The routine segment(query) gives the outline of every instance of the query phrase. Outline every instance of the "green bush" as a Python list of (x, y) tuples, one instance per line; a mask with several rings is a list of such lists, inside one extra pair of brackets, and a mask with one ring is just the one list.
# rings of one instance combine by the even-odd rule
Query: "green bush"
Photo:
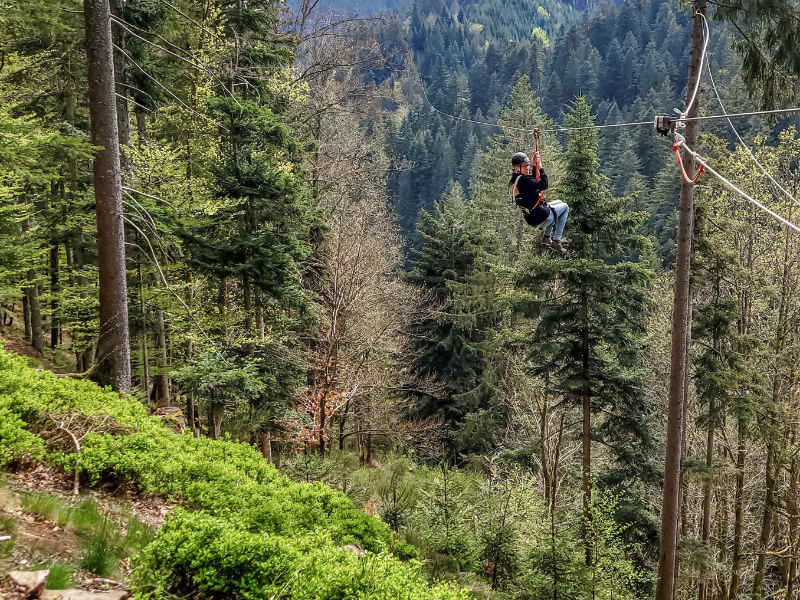
[[(176, 435), (135, 400), (85, 382), (33, 370), (20, 359), (0, 350), (0, 416), (10, 416), (0, 421), (0, 463), (23, 459), (40, 460), (45, 456), (45, 444), (34, 432), (49, 425), (41, 414), (59, 412), (109, 417), (124, 434), (90, 433), (83, 442), (80, 469), (82, 480), (93, 484), (106, 477), (134, 482), (142, 491), (175, 497), (187, 510), (180, 509), (136, 558), (135, 580), (141, 596), (153, 592), (157, 597), (190, 594), (249, 599), (285, 598), (302, 599), (465, 599), (464, 592), (448, 586), (428, 587), (414, 546), (394, 540), (390, 529), (378, 519), (364, 514), (345, 495), (319, 483), (295, 483), (284, 477), (252, 447), (229, 440), (218, 441)], [(87, 537), (83, 566), (97, 572), (112, 568), (103, 558), (111, 553), (104, 534)], [(46, 457), (66, 470), (74, 468), (74, 454), (51, 451)], [(360, 560), (341, 548), (352, 542), (371, 552)], [(78, 508), (72, 520), (81, 520), (83, 507)], [(395, 551), (406, 563), (390, 554)]]
[(402, 563), (387, 553), (370, 554), (360, 559), (334, 544), (329, 534), (324, 530), (288, 537), (250, 533), (234, 520), (217, 518), (203, 513), (191, 513), (178, 509), (161, 530), (157, 539), (136, 557), (133, 579), (141, 593), (152, 594), (155, 598), (199, 593), (206, 597), (225, 597), (261, 600), (278, 597), (300, 600), (344, 600), (364, 598), (394, 600), (455, 600), (468, 598), (464, 591), (443, 585), (428, 588), (419, 562)]

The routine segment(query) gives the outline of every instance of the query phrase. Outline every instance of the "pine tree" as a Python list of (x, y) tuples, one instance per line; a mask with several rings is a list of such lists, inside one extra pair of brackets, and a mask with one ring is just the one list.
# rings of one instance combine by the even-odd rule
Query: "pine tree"
[[(645, 218), (645, 214), (626, 211), (627, 200), (613, 198), (605, 178), (598, 174), (597, 130), (586, 129), (571, 132), (566, 157), (565, 172), (559, 184), (560, 197), (571, 206), (567, 231), (570, 253), (562, 260), (529, 260), (520, 271), (520, 284), (542, 299), (523, 308), (539, 320), (535, 336), (530, 342), (529, 351), (535, 373), (547, 379), (554, 393), (583, 408), (584, 428), (583, 449), (584, 509), (588, 516), (591, 475), (591, 440), (602, 442), (611, 453), (612, 461), (603, 478), (604, 484), (626, 486), (634, 497), (633, 481), (653, 478), (652, 453), (656, 445), (650, 426), (650, 406), (639, 359), (646, 346), (646, 325), (652, 302), (651, 288), (654, 274), (647, 259), (652, 253), (648, 241), (635, 233)], [(586, 98), (578, 97), (566, 121), (572, 127), (585, 127), (594, 123)], [(643, 255), (644, 260), (635, 263), (620, 256)], [(545, 293), (557, 284), (556, 299)]]
[(413, 335), (416, 340), (414, 366), (423, 376), (433, 376), (444, 386), (445, 394), (441, 399), (426, 394), (416, 397), (416, 412), (422, 416), (441, 414), (454, 430), (464, 418), (467, 411), (453, 398), (475, 388), (482, 376), (483, 364), (479, 346), (484, 336), (454, 322), (452, 314), (452, 283), (464, 283), (473, 272), (477, 253), (484, 242), (479, 232), (471, 230), (468, 221), (467, 208), (462, 189), (458, 183), (452, 183), (449, 191), (442, 201), (435, 203), (432, 212), (422, 211), (417, 227), (420, 249), (411, 251), (414, 256), (412, 269), (406, 279), (430, 293), (434, 311), (429, 318), (414, 327)]

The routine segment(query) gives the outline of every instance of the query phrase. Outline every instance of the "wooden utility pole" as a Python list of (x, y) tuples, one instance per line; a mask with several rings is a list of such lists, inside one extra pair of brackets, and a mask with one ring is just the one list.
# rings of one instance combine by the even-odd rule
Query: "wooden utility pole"
[(123, 214), (119, 143), (109, 0), (84, 0), (88, 73), (88, 89), (92, 144), (101, 148), (96, 152), (93, 165), (96, 207), (99, 278), (99, 308), (100, 326), (95, 377), (101, 383), (126, 392), (131, 389), (131, 377)]
[[(671, 358), (664, 489), (663, 493), (662, 522), (656, 600), (672, 600), (674, 595), (676, 556), (678, 532), (684, 401), (687, 363), (687, 340), (691, 330), (690, 293), (689, 286), (691, 249), (693, 233), (693, 197), (694, 185), (683, 179), (681, 187), (676, 269), (674, 292), (673, 325), (671, 343)], [(706, 14), (706, 0), (698, 0), (693, 7), (693, 25), (687, 87), (687, 103), (691, 101), (696, 84), (702, 70), (702, 56), (704, 24), (700, 14)], [(698, 129), (697, 121), (688, 120), (686, 124), (685, 136), (686, 144), (690, 149), (695, 149)], [(688, 173), (694, 173), (695, 165), (694, 157), (685, 152), (683, 161)], [(698, 98), (689, 106), (686, 117), (690, 119), (697, 116)]]

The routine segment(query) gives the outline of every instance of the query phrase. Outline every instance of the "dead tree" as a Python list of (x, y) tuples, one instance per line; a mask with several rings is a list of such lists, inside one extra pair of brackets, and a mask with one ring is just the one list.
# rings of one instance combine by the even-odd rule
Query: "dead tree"
[[(112, 420), (110, 415), (87, 415), (81, 412), (73, 413), (43, 413), (55, 426), (57, 430), (66, 436), (70, 441), (75, 451), (76, 457), (74, 469), (72, 496), (77, 496), (79, 492), (79, 479), (82, 443), (90, 433), (121, 433), (126, 429)], [(58, 443), (58, 435), (50, 439), (50, 443)]]

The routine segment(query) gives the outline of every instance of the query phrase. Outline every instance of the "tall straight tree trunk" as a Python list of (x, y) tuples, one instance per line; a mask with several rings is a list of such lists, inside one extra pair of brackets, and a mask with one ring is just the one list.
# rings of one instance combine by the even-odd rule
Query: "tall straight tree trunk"
[[(160, 308), (156, 308), (156, 322), (157, 326), (156, 337), (156, 350), (160, 356), (160, 373), (154, 377), (153, 384), (155, 399), (157, 406), (170, 406), (170, 398), (168, 377), (165, 374), (168, 368), (168, 363), (165, 324), (163, 310)], [(161, 288), (161, 282), (156, 278), (156, 287)]]
[[(83, 240), (83, 232), (79, 227), (75, 234), (75, 240), (73, 252), (75, 267), (78, 272), (76, 279), (79, 289), (79, 298), (86, 299), (88, 295), (87, 292), (88, 284), (87, 279), (83, 272), (85, 264)], [(76, 360), (76, 370), (79, 372), (84, 372), (90, 369), (95, 359), (94, 343), (93, 341), (82, 351), (77, 353)], [(79, 324), (74, 333), (79, 336), (83, 332), (85, 337), (86, 329)], [(83, 316), (88, 320), (88, 315)]]
[[(684, 382), (687, 365), (686, 339), (691, 327), (689, 311), (690, 293), (689, 289), (691, 248), (693, 233), (693, 185), (683, 181), (681, 186), (673, 317), (669, 390), (669, 402), (662, 512), (662, 520), (656, 600), (672, 600), (674, 595), (678, 524), (683, 427)], [(687, 106), (702, 68), (701, 55), (703, 43), (703, 23), (699, 14), (706, 14), (706, 0), (699, 0), (694, 4), (698, 15), (694, 16), (691, 40), (691, 50), (688, 73)], [(694, 149), (697, 139), (697, 121), (689, 121), (686, 125), (685, 136), (687, 147)], [(690, 154), (683, 158), (687, 169), (694, 171), (694, 159)], [(689, 106), (687, 117), (696, 117), (698, 101)]]
[(31, 344), (34, 350), (41, 353), (44, 347), (44, 339), (42, 325), (38, 285), (36, 281), (36, 272), (30, 269), (27, 273), (27, 278), (29, 285), (25, 291), (30, 315), (31, 337)]
[(744, 496), (744, 470), (746, 454), (746, 423), (745, 419), (739, 419), (738, 426), (737, 459), (736, 466), (736, 488), (734, 504), (734, 538), (732, 554), (731, 576), (729, 590), (729, 600), (735, 600), (738, 596), (738, 592), (740, 581), (742, 557), (743, 512)]
[[(788, 518), (788, 531), (789, 547), (792, 551), (789, 561), (785, 600), (792, 600), (794, 597), (794, 580), (797, 575), (797, 561), (796, 556), (798, 540), (798, 506), (797, 497), (798, 475), (798, 461), (797, 457), (794, 453), (790, 464), (789, 479), (789, 484), (786, 496), (786, 509), (790, 516)], [(790, 447), (795, 447), (796, 441), (796, 425), (794, 425), (791, 435), (790, 442)]]
[(753, 581), (752, 598), (756, 600), (761, 597), (766, 561), (766, 553), (770, 537), (771, 523), (774, 511), (776, 482), (775, 471), (775, 441), (768, 440), (767, 457), (765, 469), (765, 485), (766, 489), (763, 514), (758, 546), (759, 553)]
[(245, 334), (248, 339), (245, 348), (250, 357), (254, 357), (254, 345), (251, 338), (253, 337), (253, 325), (254, 321), (252, 311), (252, 307), (251, 286), (249, 278), (247, 274), (243, 274), (242, 278), (243, 292), (243, 299), (245, 314)]
[[(711, 482), (707, 479), (704, 483), (703, 509), (701, 538), (704, 544), (709, 545), (711, 525)], [(709, 423), (707, 434), (706, 461), (706, 466), (710, 473), (713, 462), (713, 458), (715, 427)], [(699, 589), (698, 600), (707, 600), (708, 587), (705, 580), (700, 583)], [(713, 414), (714, 406), (714, 402), (712, 398), (709, 403), (709, 415)]]
[(58, 311), (59, 307), (58, 300), (58, 295), (60, 291), (59, 280), (59, 245), (55, 242), (50, 250), (50, 264), (51, 286), (51, 294), (53, 298), (51, 302), (52, 315), (51, 319), (50, 344), (51, 348), (55, 348), (59, 342), (59, 326)]
[(147, 140), (147, 124), (146, 117), (145, 113), (141, 112), (135, 112), (137, 131), (138, 141), (140, 145)]
[(142, 359), (142, 371), (141, 388), (147, 401), (148, 407), (150, 401), (149, 378), (149, 362), (147, 342), (147, 331), (145, 319), (145, 313), (144, 290), (142, 265), (139, 261), (138, 268), (139, 288), (140, 310), (142, 317), (142, 333), (141, 337)]
[[(130, 120), (127, 82), (127, 62), (124, 54), (127, 42), (127, 31), (112, 21), (112, 42), (117, 47), (113, 52), (113, 63), (115, 86), (115, 96), (119, 145), (123, 147), (130, 145)], [(122, 18), (124, 9), (124, 0), (110, 0), (110, 9), (115, 17)], [(121, 148), (121, 166), (127, 171), (127, 160), (124, 154), (124, 148)]]
[(88, 71), (88, 89), (92, 144), (100, 148), (95, 154), (93, 166), (96, 205), (99, 281), (99, 300), (100, 328), (98, 344), (98, 364), (95, 377), (101, 383), (129, 393), (131, 387), (130, 342), (128, 321), (126, 272), (119, 141), (118, 136), (110, 10), (108, 0), (85, 0), (83, 8), (86, 27), (86, 47)]
[[(582, 338), (582, 352), (583, 382), (582, 405), (583, 420), (582, 443), (582, 481), (583, 503), (583, 516), (587, 526), (591, 518), (590, 507), (591, 493), (591, 410), (589, 361), (588, 302), (588, 293), (584, 287), (582, 302), (582, 316), (584, 323)], [(591, 566), (593, 562), (593, 547), (586, 539), (585, 547), (585, 562), (587, 566)]]
[(28, 299), (27, 289), (26, 287), (23, 291), (22, 303), (23, 307), (24, 338), (24, 340), (30, 343), (32, 339), (32, 335), (31, 318), (30, 307)]
[(256, 286), (256, 327), (258, 338), (261, 342), (264, 342), (265, 336), (264, 309), (263, 311), (263, 296), (260, 288)]
[[(41, 312), (37, 279), (37, 272), (33, 269), (29, 269), (26, 274), (26, 278), (29, 284), (25, 291), (25, 295), (29, 314), (30, 330), (30, 342), (34, 350), (41, 353), (44, 347), (44, 337), (42, 327)], [(26, 218), (22, 223), (22, 231), (27, 232), (30, 227), (29, 220)]]

